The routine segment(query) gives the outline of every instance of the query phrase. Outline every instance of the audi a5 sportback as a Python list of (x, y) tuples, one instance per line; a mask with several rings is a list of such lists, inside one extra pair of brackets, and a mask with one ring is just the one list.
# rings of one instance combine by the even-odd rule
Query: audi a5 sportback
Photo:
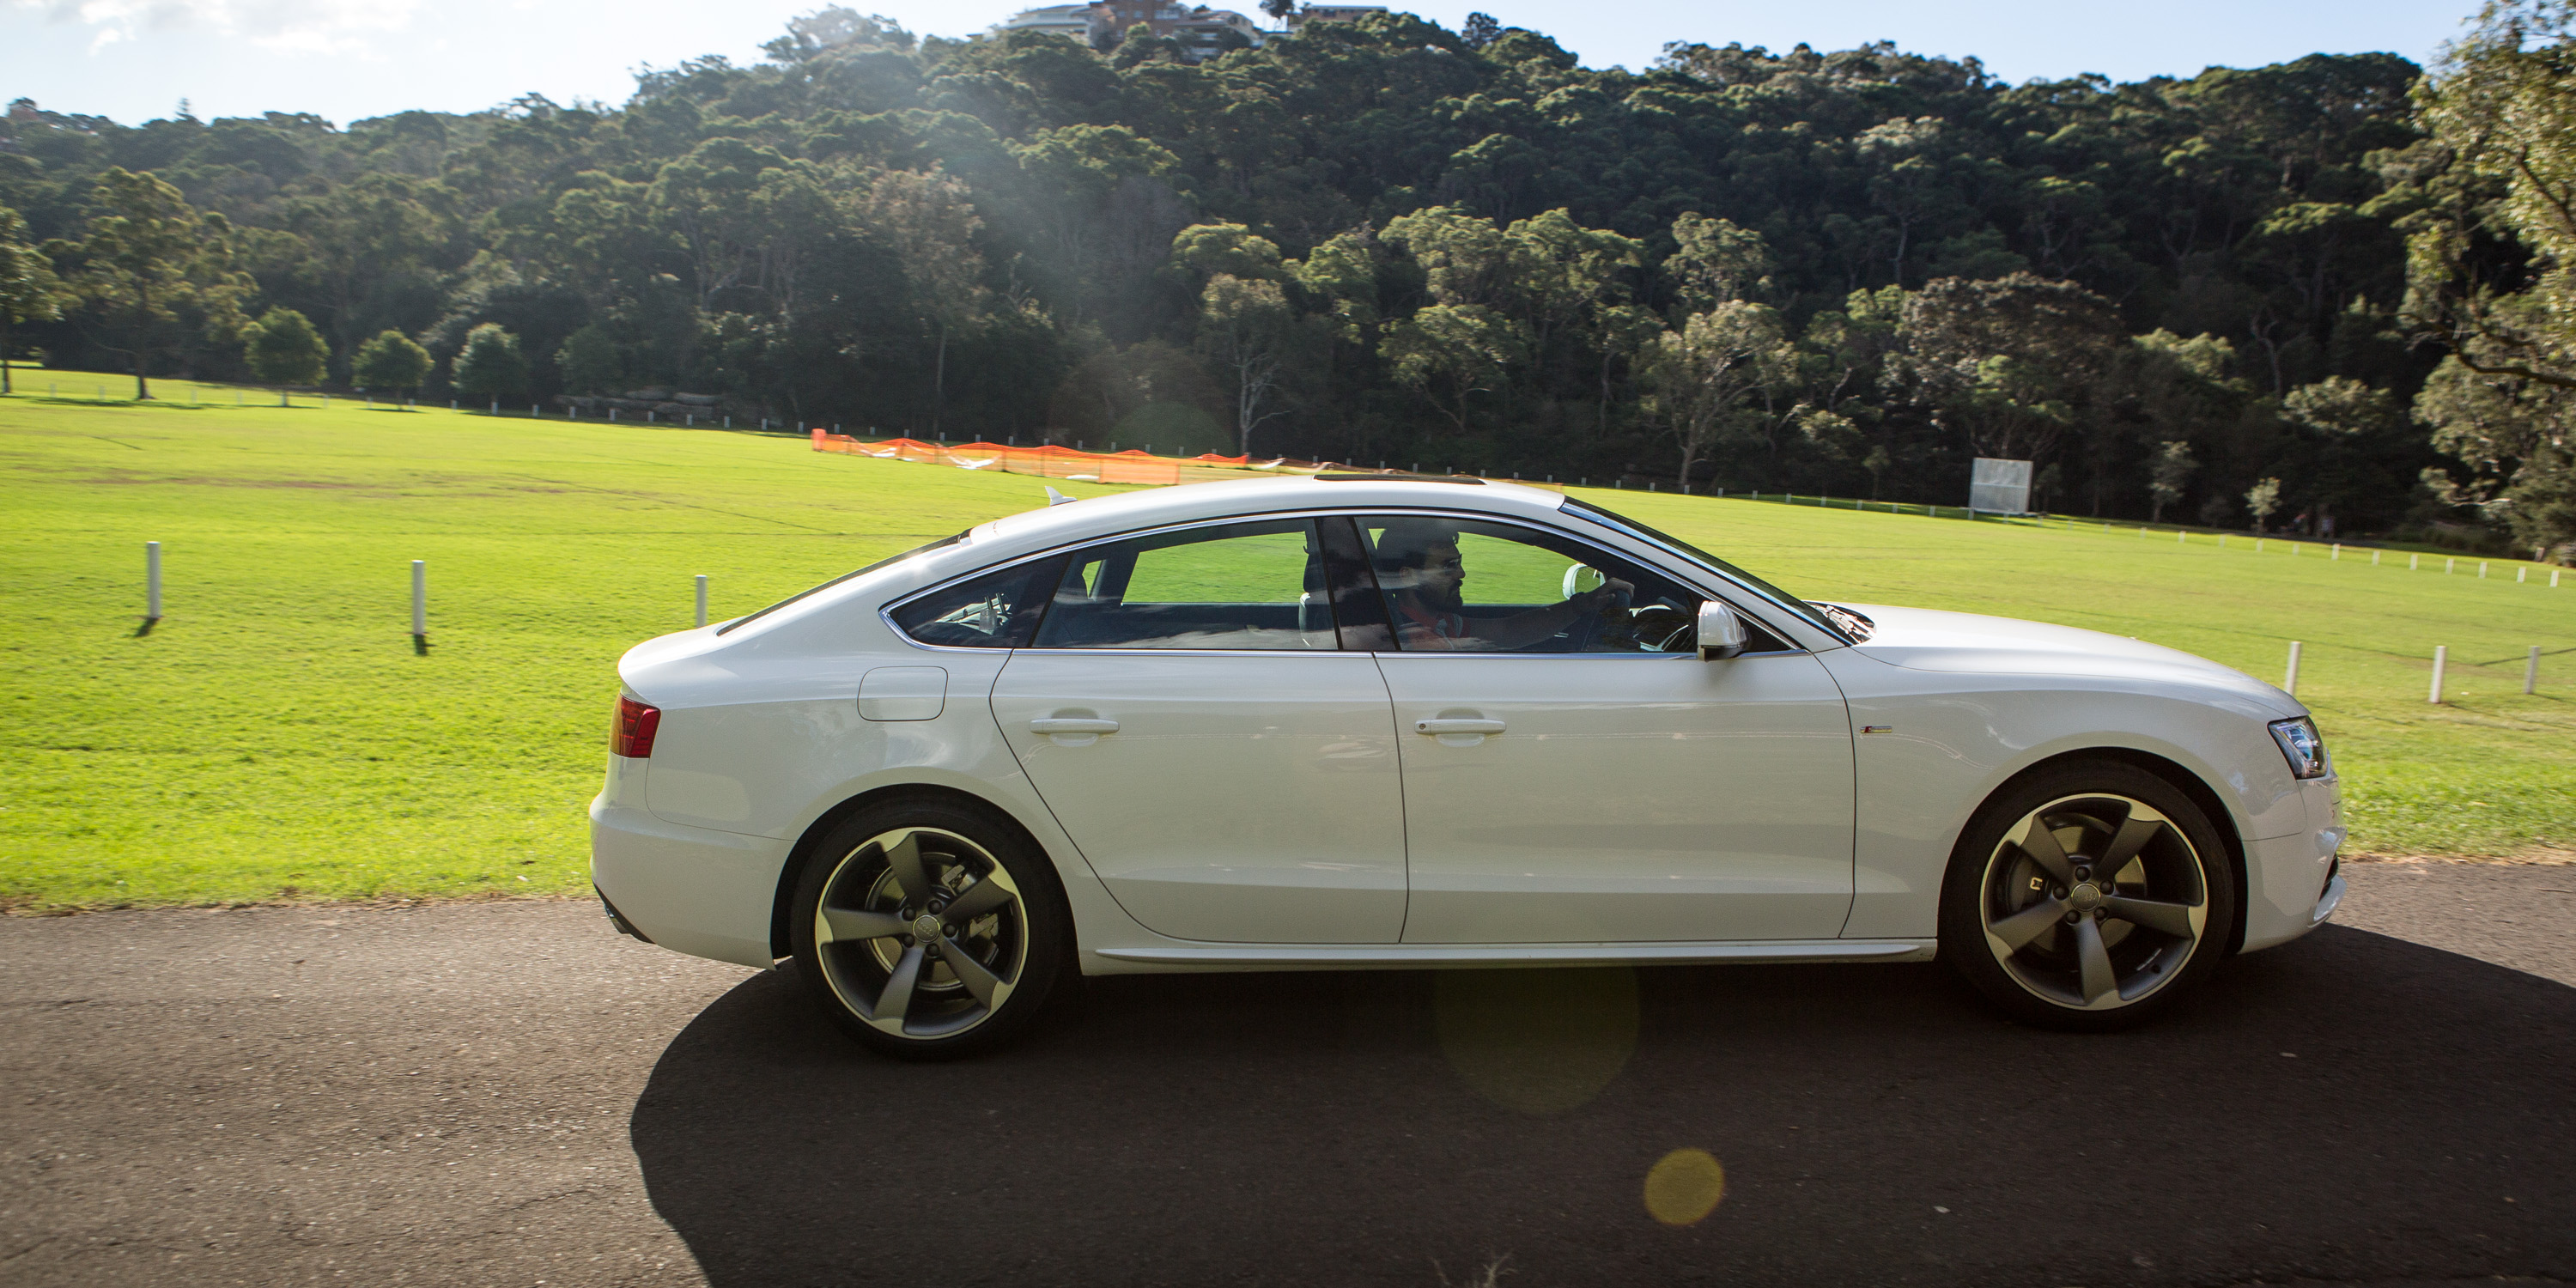
[(795, 972), (840, 1027), (879, 1051), (932, 1056), (993, 1046), (1027, 1023), (1065, 973), (1942, 959), (2012, 1016), (2072, 1028), (2116, 1028), (2170, 1005), (2228, 954), (2280, 945), (2321, 923), (2341, 899), (2339, 784), (2308, 712), (2281, 690), (2183, 652), (2082, 630), (1907, 608), (1809, 603), (1646, 525), (1549, 491), (1463, 479), (1328, 475), (1174, 487), (1060, 505), (995, 521), (871, 566), (742, 619), (653, 639), (626, 653), (605, 790), (592, 803), (594, 880), (619, 927), (681, 953)]

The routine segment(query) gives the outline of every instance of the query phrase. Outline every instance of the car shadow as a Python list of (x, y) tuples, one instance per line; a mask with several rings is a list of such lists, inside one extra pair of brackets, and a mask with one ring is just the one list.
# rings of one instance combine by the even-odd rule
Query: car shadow
[[(2230, 962), (2187, 1012), (2131, 1035), (2084, 1037), (2013, 1027), (1975, 1005), (1933, 965), (1124, 977), (1092, 980), (1006, 1054), (920, 1066), (867, 1055), (826, 1027), (785, 975), (755, 976), (710, 1006), (670, 1044), (636, 1106), (630, 1130), (651, 1198), (719, 1288), (805, 1284), (1412, 1285), (1468, 1282), (1498, 1259), (1518, 1284), (2082, 1284), (2576, 1275), (2575, 988), (2392, 938), (2331, 926), (2299, 944)], [(1657, 1170), (1675, 1151), (1696, 1149), (1723, 1167), (1722, 1201), (1693, 1225), (1666, 1224), (1649, 1210), (1648, 1174), (1660, 1177), (1656, 1213), (1685, 1222), (1721, 1195), (1711, 1169)]]

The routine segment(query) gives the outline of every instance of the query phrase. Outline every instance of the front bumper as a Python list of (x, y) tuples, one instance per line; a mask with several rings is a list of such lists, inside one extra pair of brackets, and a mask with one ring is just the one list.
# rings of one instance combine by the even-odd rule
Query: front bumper
[(775, 893), (793, 842), (668, 823), (634, 806), (615, 804), (604, 794), (591, 804), (592, 880), (616, 916), (649, 942), (687, 954), (764, 969), (772, 965), (770, 930)]
[(2288, 836), (2247, 842), (2245, 928), (2241, 951), (2255, 951), (2297, 939), (2328, 919), (2340, 903), (2347, 887), (2339, 872), (2338, 851), (2347, 834), (2342, 817), (2339, 779), (2329, 777), (2302, 784), (2311, 828)]

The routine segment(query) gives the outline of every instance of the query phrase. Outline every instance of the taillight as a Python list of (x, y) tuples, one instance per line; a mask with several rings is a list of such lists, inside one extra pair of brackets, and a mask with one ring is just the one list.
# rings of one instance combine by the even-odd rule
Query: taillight
[(612, 727), (611, 749), (613, 753), (622, 757), (638, 759), (647, 758), (651, 755), (661, 713), (658, 708), (638, 702), (621, 694)]

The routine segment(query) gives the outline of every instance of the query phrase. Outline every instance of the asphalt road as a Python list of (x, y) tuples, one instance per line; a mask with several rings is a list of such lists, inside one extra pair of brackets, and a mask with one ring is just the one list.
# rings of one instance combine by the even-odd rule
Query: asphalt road
[[(2576, 868), (2365, 865), (2338, 926), (2225, 969), (2189, 1014), (2132, 1036), (2084, 1039), (2009, 1027), (1963, 1000), (1935, 966), (1100, 979), (1006, 1056), (926, 1068), (871, 1059), (821, 1027), (782, 978), (687, 959), (614, 937), (590, 906), (554, 903), (113, 913), (0, 923), (0, 1284), (384, 1284), (1431, 1285), (1468, 1282), (1503, 1257), (1503, 1285), (1984, 1285), (2576, 1282)], [(1696, 1225), (1662, 1225), (1645, 1203), (1648, 1172), (1682, 1149), (1706, 1150), (1724, 1168), (1723, 1200)]]

